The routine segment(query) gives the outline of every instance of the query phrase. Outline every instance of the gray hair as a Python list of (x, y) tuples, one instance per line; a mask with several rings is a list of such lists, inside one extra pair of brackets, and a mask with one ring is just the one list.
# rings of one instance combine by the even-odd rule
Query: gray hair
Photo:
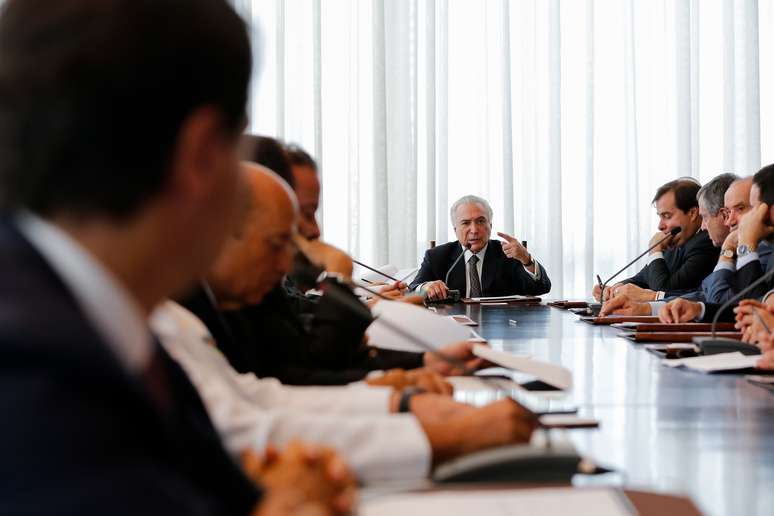
[(738, 180), (738, 176), (732, 173), (724, 173), (717, 176), (700, 188), (697, 194), (697, 201), (704, 206), (711, 216), (715, 217), (724, 205), (724, 197), (725, 193), (732, 183)]
[(471, 195), (467, 195), (462, 197), (453, 203), (450, 209), (450, 218), (453, 227), (456, 227), (455, 215), (458, 207), (465, 204), (477, 204), (486, 210), (489, 222), (491, 223), (493, 214), (492, 209), (487, 200), (477, 196)]

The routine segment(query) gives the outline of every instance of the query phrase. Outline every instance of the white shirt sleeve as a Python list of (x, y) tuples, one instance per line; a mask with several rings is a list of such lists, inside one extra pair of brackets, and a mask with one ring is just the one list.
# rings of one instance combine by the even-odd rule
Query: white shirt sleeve
[(656, 301), (654, 302), (649, 302), (648, 304), (650, 305), (651, 311), (651, 315), (654, 316), (658, 316), (660, 311), (662, 307), (666, 305), (667, 303), (663, 301)]
[(431, 459), (431, 449), (423, 430), (412, 415), (389, 415), (390, 388), (372, 388), (359, 384), (343, 387), (287, 387), (272, 379), (259, 379), (252, 375), (241, 375), (232, 369), (224, 357), (206, 341), (211, 338), (204, 325), (189, 312), (169, 301), (155, 311), (150, 324), (166, 350), (183, 368), (197, 389), (214, 424), (229, 450), (236, 455), (248, 445), (260, 453), (270, 443), (281, 447), (294, 438), (336, 447), (348, 461), (360, 479), (367, 482), (401, 478), (417, 479), (428, 475)]
[(737, 263), (737, 269), (741, 269), (746, 265), (754, 261), (760, 261), (759, 254), (756, 252), (752, 252), (742, 257), (738, 258)]
[(664, 259), (664, 257), (663, 252), (657, 252), (649, 255), (647, 262), (649, 264), (658, 259)]
[(534, 273), (530, 271), (529, 270), (526, 266), (522, 264), (524, 268), (524, 269), (534, 281), (538, 281), (540, 278), (540, 266), (537, 261), (533, 256), (532, 258), (534, 262), (535, 269)]
[(724, 260), (719, 260), (716, 266), (712, 272), (716, 272), (720, 270), (728, 270), (732, 272), (736, 272), (736, 264), (734, 263), (730, 263)]

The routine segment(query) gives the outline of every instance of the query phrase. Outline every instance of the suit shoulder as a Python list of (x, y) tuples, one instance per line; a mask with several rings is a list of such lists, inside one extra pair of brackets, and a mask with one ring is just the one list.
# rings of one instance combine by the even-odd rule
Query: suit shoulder
[(455, 250), (459, 250), (460, 246), (457, 241), (453, 241), (428, 249), (425, 254), (431, 259), (438, 259), (444, 257), (449, 256), (454, 253)]

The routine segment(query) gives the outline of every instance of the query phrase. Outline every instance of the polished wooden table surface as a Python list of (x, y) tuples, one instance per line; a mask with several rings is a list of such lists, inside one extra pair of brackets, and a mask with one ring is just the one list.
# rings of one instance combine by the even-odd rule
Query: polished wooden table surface
[(642, 344), (636, 344), (616, 336), (620, 330), (581, 323), (573, 313), (544, 306), (498, 306), (456, 305), (438, 307), (438, 314), (463, 313), (479, 323), (475, 330), (488, 340), (493, 348), (516, 353), (527, 353), (535, 358), (563, 365), (574, 373), (574, 389), (568, 396), (579, 408), (579, 415), (594, 417), (602, 422), (598, 430), (571, 430), (570, 436), (581, 454), (622, 473), (588, 478), (575, 477), (578, 485), (618, 485), (628, 488), (690, 496), (706, 515), (774, 515), (774, 391), (752, 385), (739, 375), (705, 375), (662, 366), (658, 358), (644, 349)]

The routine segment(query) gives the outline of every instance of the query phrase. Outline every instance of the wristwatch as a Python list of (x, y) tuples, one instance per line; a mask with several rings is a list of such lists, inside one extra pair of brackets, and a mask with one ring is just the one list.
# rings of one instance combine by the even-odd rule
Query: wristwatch
[(398, 407), (398, 413), (406, 413), (410, 412), (410, 401), (413, 396), (419, 394), (426, 392), (425, 390), (419, 387), (409, 387), (403, 390), (400, 397)]
[(745, 244), (741, 244), (737, 246), (736, 252), (738, 257), (740, 258), (745, 256), (755, 251)]
[(721, 253), (721, 256), (728, 259), (734, 259), (736, 255), (735, 250), (731, 249), (723, 249)]
[(523, 264), (525, 268), (526, 267), (530, 267), (534, 265), (535, 263), (535, 262), (531, 254), (529, 256), (529, 262), (525, 264)]

